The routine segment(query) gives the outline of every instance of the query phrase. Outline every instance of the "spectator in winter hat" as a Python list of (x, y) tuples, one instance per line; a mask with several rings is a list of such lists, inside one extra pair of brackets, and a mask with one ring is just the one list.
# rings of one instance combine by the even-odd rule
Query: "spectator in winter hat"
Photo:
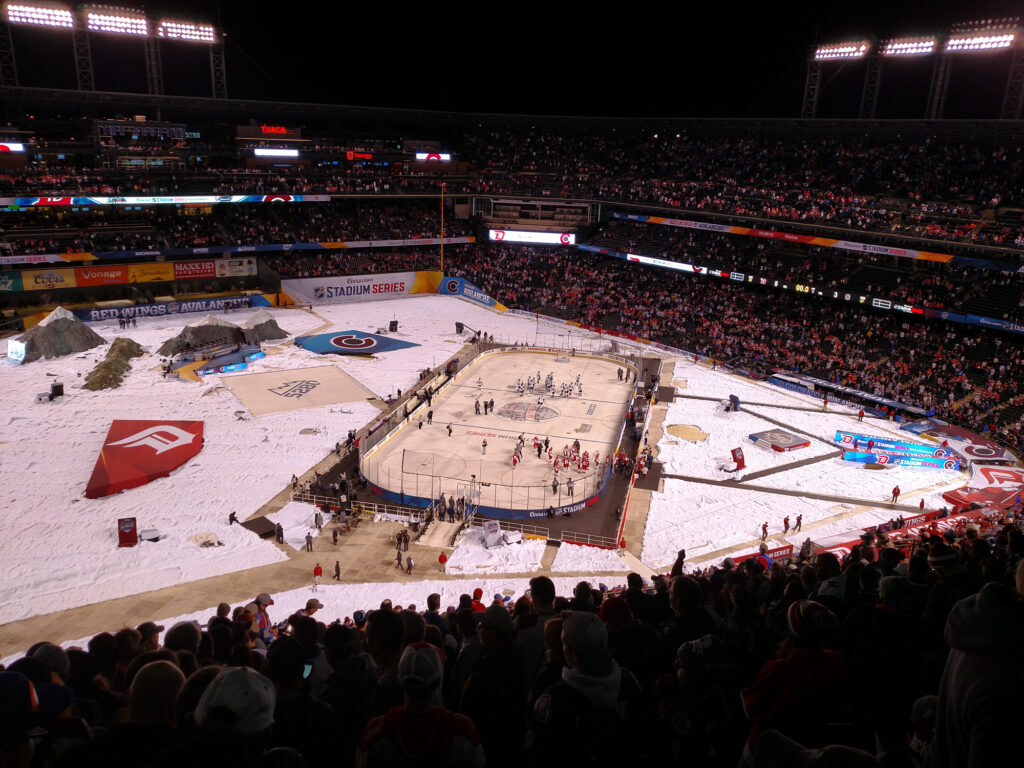
[(435, 704), (436, 694), (442, 684), (443, 666), (437, 650), (427, 642), (420, 642), (407, 647), (401, 657), (397, 671), (403, 693), (403, 703), (383, 716), (370, 721), (360, 738), (356, 763), (371, 768), (405, 764), (410, 754), (416, 754), (424, 765), (452, 765), (480, 768), (486, 763), (477, 731), (469, 719)]
[(825, 726), (844, 702), (845, 677), (842, 660), (839, 654), (825, 647), (835, 633), (837, 622), (835, 615), (821, 604), (810, 600), (797, 600), (787, 610), (788, 639), (784, 645), (781, 656), (766, 663), (751, 686), (742, 692), (742, 701), (746, 715), (752, 724), (743, 756), (750, 762), (760, 734), (768, 728), (773, 728), (811, 747), (824, 747), (823, 739), (827, 739)]
[(981, 588), (983, 583), (979, 574), (966, 571), (961, 564), (959, 551), (954, 547), (940, 541), (930, 545), (928, 553), (928, 564), (939, 580), (932, 587), (922, 618), (922, 622), (926, 640), (930, 646), (936, 649), (944, 649), (943, 635), (947, 619), (955, 604), (961, 600), (977, 593)]
[(483, 591), (481, 588), (477, 588), (473, 591), (471, 607), (473, 612), (482, 612), (486, 610), (486, 606), (483, 605), (481, 601), (483, 595)]
[(935, 768), (950, 768), (968, 765), (1000, 765), (1019, 750), (1017, 728), (1024, 717), (1024, 706), (1018, 686), (1008, 685), (1009, 681), (1024, 679), (1024, 563), (1020, 561), (1015, 572), (1015, 583), (1013, 587), (997, 582), (988, 583), (977, 593), (957, 603), (949, 615), (944, 635), (950, 650), (940, 686), (932, 757)]
[[(527, 727), (524, 764), (548, 766), (579, 764), (582, 752), (589, 752), (588, 761), (596, 760), (598, 749), (608, 765), (627, 761), (625, 753), (633, 748), (633, 742), (638, 737), (638, 708), (643, 697), (642, 690), (633, 675), (615, 662), (609, 650), (607, 629), (595, 613), (573, 612), (564, 619), (561, 636), (566, 664), (561, 681), (544, 691), (533, 706)], [(602, 739), (592, 732), (582, 733), (577, 723), (593, 719), (598, 713), (618, 727), (613, 738)]]

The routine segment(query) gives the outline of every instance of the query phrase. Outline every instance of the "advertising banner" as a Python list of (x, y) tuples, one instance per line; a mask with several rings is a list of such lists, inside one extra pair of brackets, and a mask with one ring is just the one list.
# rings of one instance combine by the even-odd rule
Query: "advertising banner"
[(129, 282), (134, 283), (159, 282), (168, 282), (174, 280), (174, 269), (173, 264), (167, 263), (154, 263), (152, 264), (134, 264), (128, 265)]
[(877, 453), (891, 453), (937, 457), (954, 457), (954, 452), (948, 448), (896, 440), (890, 438), (837, 431), (835, 435), (834, 442), (845, 448), (856, 450), (860, 448), (867, 450), (867, 446), (871, 442), (871, 451)]
[(83, 267), (75, 268), (75, 275), (78, 287), (123, 284), (129, 282), (128, 267), (124, 265), (110, 265), (108, 266)]
[(507, 308), (463, 278), (451, 277), (444, 277), (437, 292), (444, 295), (458, 295), (489, 308), (504, 312)]
[(216, 268), (214, 260), (200, 260), (198, 261), (182, 261), (173, 263), (174, 277), (177, 280), (186, 280), (193, 279), (212, 278), (216, 276)]
[(168, 196), (106, 196), (84, 197), (26, 197), (0, 198), (0, 206), (34, 207), (38, 206), (143, 205), (206, 205), (232, 203), (320, 202), (330, 201), (330, 195), (305, 195), (271, 194), (269, 195), (190, 195)]
[(0, 272), (0, 292), (14, 291), (18, 291), (22, 290), (22, 273), (13, 271)]
[(1016, 463), (1017, 457), (1001, 445), (978, 434), (957, 426), (946, 423), (936, 419), (924, 419), (907, 426), (908, 431), (941, 442), (961, 455), (974, 459), (996, 462)]
[(883, 465), (892, 465), (925, 468), (959, 470), (961, 461), (957, 458), (930, 457), (922, 455), (900, 454), (880, 454), (849, 450), (843, 452), (843, 460), (856, 463), (869, 463)]
[(424, 293), (437, 294), (442, 273), (434, 271), (418, 271), (381, 274), (281, 280), (281, 291), (298, 304), (342, 303), (393, 298)]
[(77, 287), (74, 268), (55, 268), (44, 270), (26, 270), (21, 273), (23, 290), (50, 290)]
[(228, 277), (249, 276), (257, 274), (257, 263), (256, 258), (244, 258), (220, 259), (216, 261), (216, 277)]
[[(127, 318), (157, 317), (182, 313), (223, 311), (226, 307), (231, 308), (240, 299), (233, 297), (226, 298), (200, 299), (184, 301), (166, 302), (118, 307), (80, 309), (71, 310), (74, 315), (84, 322), (94, 322)], [(270, 304), (264, 296), (250, 296), (246, 298), (253, 307), (269, 307)]]

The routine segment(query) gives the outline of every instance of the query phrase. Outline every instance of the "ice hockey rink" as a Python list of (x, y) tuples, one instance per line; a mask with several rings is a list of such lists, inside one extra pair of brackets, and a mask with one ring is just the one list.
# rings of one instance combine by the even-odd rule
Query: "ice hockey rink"
[[(599, 491), (609, 466), (605, 461), (616, 449), (635, 387), (635, 375), (626, 380), (627, 364), (607, 357), (539, 351), (499, 351), (481, 356), (457, 376), (453, 383), (397, 432), (367, 452), (362, 465), (364, 477), (387, 491), (404, 496), (405, 500), (438, 498), (440, 494), (462, 496), (481, 506), (515, 510), (540, 510), (579, 502)], [(586, 450), (591, 460), (587, 471), (559, 466), (557, 490), (553, 490), (554, 468), (546, 450), (538, 457), (532, 438), (547, 439), (552, 453), (561, 456), (564, 447), (579, 441), (581, 454)], [(540, 385), (520, 396), (516, 382), (540, 375)], [(513, 467), (513, 452), (521, 434), (526, 442), (519, 463)], [(555, 396), (549, 395), (542, 384), (550, 372), (553, 376)], [(560, 396), (561, 384), (573, 384), (572, 396)], [(483, 401), (494, 400), (494, 411), (484, 416)], [(581, 397), (576, 386), (577, 374), (583, 388)], [(566, 479), (574, 481), (571, 497)], [(475, 413), (477, 400), (481, 405), (480, 414)]]

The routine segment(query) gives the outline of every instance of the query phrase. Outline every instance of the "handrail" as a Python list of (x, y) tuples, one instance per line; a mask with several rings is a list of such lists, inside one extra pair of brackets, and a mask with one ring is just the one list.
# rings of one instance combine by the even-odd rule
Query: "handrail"
[(566, 530), (561, 532), (560, 536), (560, 540), (565, 543), (574, 543), (585, 544), (601, 548), (610, 549), (617, 549), (617, 543), (613, 538)]
[[(413, 508), (374, 502), (353, 501), (350, 505), (351, 513), (365, 515), (370, 517), (380, 514), (390, 514), (409, 518), (411, 522), (421, 522), (428, 518), (428, 511)], [(336, 497), (318, 495), (302, 490), (292, 491), (291, 501), (305, 502), (320, 506), (326, 503), (330, 506), (340, 506), (340, 503)]]

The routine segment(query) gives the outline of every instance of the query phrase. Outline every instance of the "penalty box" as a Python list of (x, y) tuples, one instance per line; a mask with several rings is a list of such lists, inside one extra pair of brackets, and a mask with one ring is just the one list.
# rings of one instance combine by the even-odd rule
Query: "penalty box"
[[(637, 383), (618, 378), (618, 370), (636, 369), (628, 360), (591, 353), (566, 356), (565, 352), (498, 350), (480, 355), (416, 411), (362, 455), (360, 469), (376, 493), (398, 503), (425, 506), (442, 494), (467, 497), (485, 515), (508, 518), (545, 517), (552, 506), (557, 514), (577, 511), (599, 499), (611, 471), (604, 459), (617, 452)], [(547, 442), (555, 455), (577, 440), (590, 457), (589, 470), (560, 467), (557, 477), (545, 450), (539, 458), (533, 447), (533, 437)], [(584, 394), (559, 397), (561, 383), (574, 383), (579, 375)], [(540, 385), (520, 396), (517, 385), (540, 373)], [(526, 442), (519, 461), (514, 466), (512, 457), (520, 435)], [(552, 372), (556, 395), (549, 395), (542, 384)], [(494, 412), (484, 413), (483, 402), (494, 400)]]

